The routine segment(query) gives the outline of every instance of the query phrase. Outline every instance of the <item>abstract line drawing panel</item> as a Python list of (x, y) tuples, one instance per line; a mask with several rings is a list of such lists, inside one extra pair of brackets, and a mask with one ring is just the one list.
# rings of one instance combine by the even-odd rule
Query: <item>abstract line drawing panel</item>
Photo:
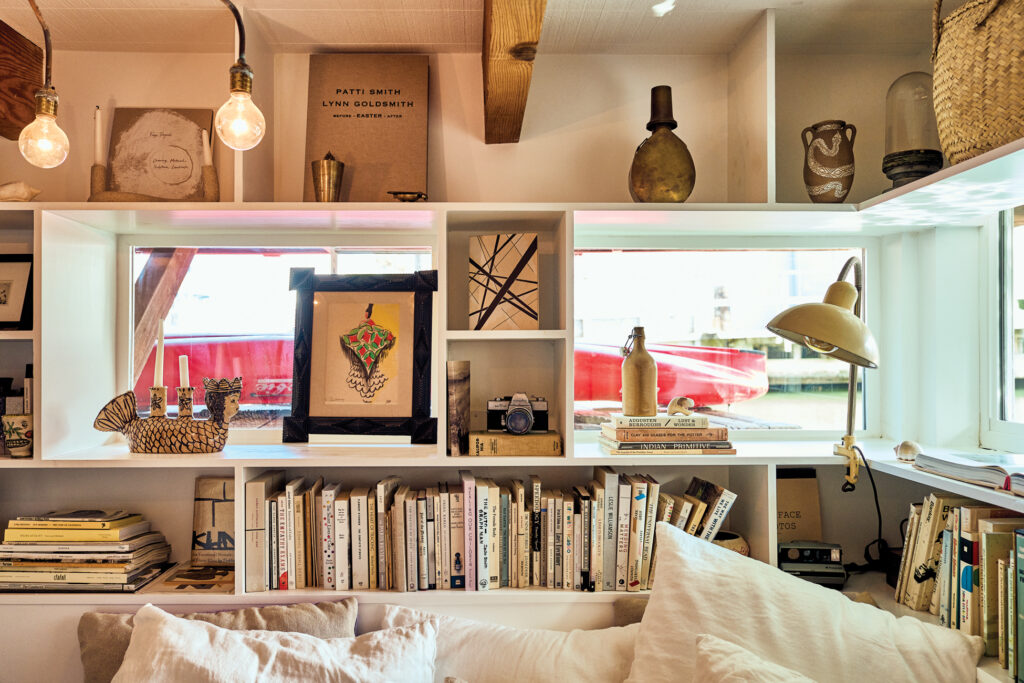
[(475, 330), (539, 330), (539, 284), (537, 260), (538, 237), (535, 232), (473, 236), (469, 243), (469, 328)]

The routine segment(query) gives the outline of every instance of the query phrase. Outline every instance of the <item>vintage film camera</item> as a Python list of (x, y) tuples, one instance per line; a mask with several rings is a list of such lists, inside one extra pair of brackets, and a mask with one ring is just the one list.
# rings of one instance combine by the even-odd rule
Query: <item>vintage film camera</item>
[(529, 432), (548, 432), (548, 404), (545, 398), (537, 397), (529, 397), (524, 393), (519, 392), (510, 396), (493, 398), (487, 402), (487, 431), (506, 431), (513, 434), (525, 434)]
[(790, 574), (827, 587), (841, 589), (845, 583), (847, 576), (842, 560), (842, 549), (840, 545), (827, 543), (806, 541), (790, 541), (778, 543), (778, 565), (780, 569)]

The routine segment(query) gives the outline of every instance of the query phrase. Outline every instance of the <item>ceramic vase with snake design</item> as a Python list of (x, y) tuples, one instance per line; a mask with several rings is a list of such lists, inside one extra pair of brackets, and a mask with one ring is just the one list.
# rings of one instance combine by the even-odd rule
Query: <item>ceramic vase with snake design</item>
[(830, 120), (817, 123), (804, 129), (801, 135), (805, 150), (805, 160), (803, 172), (805, 187), (812, 202), (817, 203), (842, 203), (847, 197), (852, 186), (854, 178), (854, 162), (853, 145), (856, 134), (856, 127), (841, 120)]

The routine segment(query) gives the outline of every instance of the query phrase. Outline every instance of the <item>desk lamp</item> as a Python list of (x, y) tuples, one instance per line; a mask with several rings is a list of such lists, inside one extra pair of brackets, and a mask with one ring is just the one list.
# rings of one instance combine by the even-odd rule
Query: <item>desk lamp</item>
[[(772, 319), (766, 326), (773, 334), (850, 364), (846, 431), (841, 444), (834, 445), (834, 454), (846, 457), (848, 461), (842, 491), (853, 491), (857, 481), (859, 464), (854, 435), (857, 375), (858, 367), (878, 368), (878, 349), (872, 333), (861, 318), (861, 306), (863, 287), (862, 265), (858, 258), (852, 257), (843, 265), (836, 282), (830, 285), (822, 303), (806, 303), (789, 308)], [(845, 280), (852, 268), (854, 275), (854, 284)]]

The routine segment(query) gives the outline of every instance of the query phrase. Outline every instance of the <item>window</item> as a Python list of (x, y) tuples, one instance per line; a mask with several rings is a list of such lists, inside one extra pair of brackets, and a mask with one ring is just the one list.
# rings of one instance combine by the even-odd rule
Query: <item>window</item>
[[(849, 365), (778, 338), (765, 329), (766, 323), (780, 311), (799, 303), (820, 300), (850, 255), (865, 259), (861, 249), (576, 250), (575, 258), (575, 420), (577, 429), (595, 428), (605, 414), (620, 410), (619, 350), (633, 326), (644, 325), (648, 346), (659, 364), (659, 404), (663, 406), (674, 395), (689, 395), (718, 422), (734, 429), (841, 429), (845, 424)], [(865, 410), (858, 409), (859, 425), (863, 427)], [(858, 389), (863, 388), (863, 373), (859, 374)]]
[(1000, 337), (1001, 351), (999, 399), (1000, 406), (999, 417), (1004, 421), (1024, 423), (1024, 206), (1002, 213), (1000, 224), (1000, 260), (1002, 264)]
[[(133, 261), (135, 322), (138, 327), (149, 306), (169, 306), (165, 321), (164, 385), (168, 386), (168, 403), (174, 412), (173, 387), (178, 386), (178, 355), (189, 356), (190, 382), (196, 389), (196, 415), (204, 418), (201, 378), (244, 377), (241, 410), (233, 422), (233, 429), (280, 429), (282, 417), (290, 413), (295, 309), (295, 294), (288, 289), (289, 271), (296, 267), (313, 268), (319, 274), (400, 273), (432, 268), (429, 248), (199, 248), (142, 248), (135, 248)], [(142, 338), (143, 330), (137, 327), (135, 343), (149, 349), (149, 353), (135, 361), (133, 369), (134, 389), (141, 413), (147, 416), (155, 363), (155, 337)]]

